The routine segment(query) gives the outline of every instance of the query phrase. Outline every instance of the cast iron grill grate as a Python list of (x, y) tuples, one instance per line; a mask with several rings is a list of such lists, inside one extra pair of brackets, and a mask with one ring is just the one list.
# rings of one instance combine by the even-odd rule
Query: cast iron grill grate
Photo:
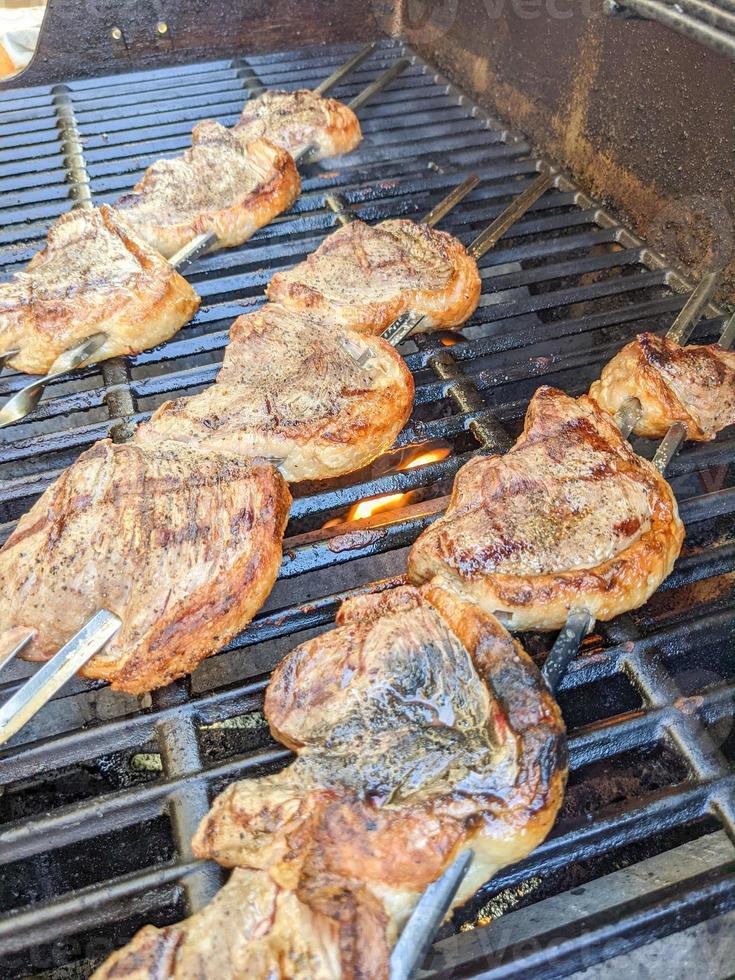
[[(665, 329), (683, 304), (686, 282), (570, 183), (547, 193), (482, 262), (483, 302), (454, 347), (439, 335), (403, 345), (417, 384), (416, 408), (394, 451), (359, 475), (297, 489), (280, 580), (260, 615), (229, 647), (204, 664), (190, 680), (143, 699), (113, 694), (102, 684), (74, 681), (0, 755), (0, 861), (8, 865), (0, 891), (0, 976), (82, 976), (146, 920), (163, 925), (201, 906), (221, 883), (218, 870), (192, 861), (188, 840), (213, 794), (235, 778), (274, 770), (290, 757), (268, 734), (260, 708), (269, 670), (293, 645), (330, 626), (341, 599), (376, 582), (388, 588), (405, 569), (405, 550), (440, 511), (456, 470), (476, 451), (500, 446), (519, 431), (530, 395), (544, 382), (581, 394), (611, 355), (640, 329)], [(689, 537), (673, 576), (646, 607), (588, 637), (559, 694), (571, 732), (572, 778), (564, 812), (551, 838), (522, 864), (505, 870), (455, 919), (455, 928), (488, 921), (695, 841), (735, 834), (733, 702), (733, 436), (725, 433), (713, 443), (684, 448), (670, 469)], [(365, 139), (355, 154), (304, 169), (303, 194), (291, 212), (261, 231), (246, 246), (200, 259), (189, 273), (204, 300), (198, 315), (171, 342), (136, 357), (83, 370), (70, 382), (55, 385), (33, 417), (0, 433), (0, 514), (3, 536), (63, 467), (100, 437), (122, 438), (164, 399), (197, 391), (214, 379), (232, 318), (257, 306), (270, 275), (307, 255), (335, 223), (324, 196), (339, 192), (365, 220), (420, 215), (471, 171), (483, 182), (441, 225), (467, 242), (535, 177), (538, 165), (527, 144), (482, 112), (400, 43), (386, 41), (335, 94), (347, 100), (402, 53), (412, 57), (412, 66), (361, 114)], [(72, 204), (81, 187), (69, 178), (69, 112), (71, 106), (95, 203), (115, 200), (155, 158), (184, 149), (193, 123), (206, 116), (233, 124), (244, 100), (256, 88), (314, 86), (354, 50), (339, 46), (143, 72), (0, 93), (0, 259), (6, 277), (40, 247), (48, 224)], [(432, 970), (459, 976), (551, 975), (582, 966), (735, 905), (735, 889), (723, 857), (704, 871), (577, 921), (573, 930), (538, 925), (539, 942), (519, 944), (495, 922), (445, 940), (434, 955)], [(348, 525), (338, 523), (354, 504), (367, 497), (401, 493), (400, 509)], [(420, 449), (440, 445), (450, 454), (425, 466), (401, 469)], [(32, 668), (19, 663), (9, 670), (0, 694), (6, 697)], [(711, 309), (696, 338), (714, 339), (723, 320)], [(531, 635), (526, 646), (541, 659), (551, 640)], [(3, 396), (23, 385), (22, 375), (0, 378)]]

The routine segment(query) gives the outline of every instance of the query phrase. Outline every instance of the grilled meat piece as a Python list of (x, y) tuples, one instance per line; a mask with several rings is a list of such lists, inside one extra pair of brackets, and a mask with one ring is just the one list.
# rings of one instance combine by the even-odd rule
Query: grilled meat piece
[[(400, 355), (385, 341), (352, 333), (341, 333), (269, 303), (253, 313), (239, 317), (232, 326), (223, 364), (216, 383), (199, 394), (164, 403), (147, 423), (139, 428), (135, 439), (148, 445), (170, 439), (188, 442), (205, 450), (221, 450), (248, 457), (261, 456), (280, 459), (279, 469), (288, 481), (329, 478), (361, 468), (390, 448), (409, 416), (413, 400), (413, 379)], [(355, 359), (368, 358), (362, 368)]]
[(636, 397), (642, 405), (642, 415), (634, 429), (636, 435), (651, 438), (662, 438), (674, 422), (685, 422), (690, 440), (705, 441), (713, 439), (720, 430), (735, 423), (735, 354), (716, 345), (682, 345), (651, 333), (643, 333), (625, 347), (604, 367), (600, 379), (592, 384), (589, 394), (601, 407), (614, 414), (629, 397)]
[(134, 444), (114, 445), (106, 439), (85, 452), (45, 493), (21, 521), (0, 552), (0, 579), (4, 583), (0, 607), (0, 636), (20, 626), (36, 629), (36, 636), (22, 654), (28, 659), (48, 659), (101, 607), (119, 615), (123, 624), (113, 639), (82, 670), (84, 676), (109, 680), (113, 688), (137, 694), (156, 688), (192, 671), (202, 659), (219, 649), (251, 619), (269, 593), (280, 567), (282, 538), (291, 498), (282, 477), (270, 466), (172, 444), (150, 450)]
[(541, 387), (530, 402), (523, 433), (507, 455), (475, 457), (458, 472), (446, 514), (420, 535), (409, 556), (409, 575), (413, 581), (443, 583), (476, 602), (514, 629), (558, 629), (564, 624), (571, 607), (586, 608), (595, 619), (608, 620), (645, 602), (670, 572), (685, 536), (672, 490), (654, 466), (634, 453), (609, 415), (586, 396), (574, 399), (553, 388)]
[(560, 805), (566, 776), (565, 738), (560, 712), (528, 656), (495, 619), (450, 592), (431, 586), (419, 590), (409, 587), (359, 597), (342, 605), (336, 628), (297, 647), (277, 668), (266, 693), (265, 712), (274, 735), (297, 753), (297, 759), (281, 773), (237, 782), (219, 796), (194, 839), (194, 853), (238, 869), (207, 910), (163, 931), (148, 926), (95, 973), (95, 980), (196, 977), (207, 980), (294, 978), (298, 980), (388, 980), (390, 950), (420, 894), (462, 850), (473, 849), (475, 858), (454, 902), (460, 904), (500, 868), (525, 856), (547, 835)]
[(288, 271), (277, 273), (266, 288), (269, 299), (324, 322), (366, 333), (379, 334), (406, 310), (423, 314), (425, 318), (416, 332), (459, 326), (473, 313), (478, 304), (481, 284), (476, 264), (459, 241), (452, 236), (406, 219), (397, 219), (372, 225), (356, 220), (332, 233), (307, 259)]
[(312, 161), (349, 152), (360, 143), (362, 136), (359, 122), (354, 112), (347, 106), (336, 100), (323, 97), (310, 90), (301, 89), (296, 91), (269, 90), (245, 103), (241, 117), (231, 131), (246, 145), (256, 139), (264, 138), (292, 154), (308, 144), (315, 146), (308, 158)]
[(46, 374), (60, 354), (96, 332), (107, 332), (109, 339), (89, 360), (94, 361), (141, 351), (167, 340), (187, 322), (200, 305), (197, 293), (159, 254), (149, 247), (108, 205), (96, 209), (75, 209), (61, 216), (49, 229), (46, 247), (36, 254), (23, 272), (17, 273), (9, 283), (0, 284), (0, 349), (21, 351), (8, 363), (14, 369), (31, 374)]
[(191, 148), (180, 157), (160, 160), (151, 165), (131, 192), (120, 198), (115, 206), (149, 243), (169, 258), (199, 234), (214, 232), (218, 239), (215, 249), (239, 245), (291, 205), (300, 192), (300, 178), (291, 155), (266, 140), (256, 140), (245, 146), (226, 128), (211, 120), (205, 120), (193, 127)]

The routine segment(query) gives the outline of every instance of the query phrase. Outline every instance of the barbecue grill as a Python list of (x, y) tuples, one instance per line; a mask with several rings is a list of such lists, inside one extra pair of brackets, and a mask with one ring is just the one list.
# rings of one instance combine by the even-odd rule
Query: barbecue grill
[[(260, 709), (269, 672), (288, 649), (332, 625), (340, 601), (370, 587), (390, 588), (404, 571), (407, 548), (444, 507), (454, 474), (476, 452), (504, 451), (519, 431), (530, 395), (543, 382), (582, 394), (607, 360), (641, 329), (664, 330), (681, 308), (693, 284), (566, 177), (544, 195), (480, 263), (484, 297), (461, 335), (423, 334), (401, 345), (416, 382), (415, 412), (393, 450), (365, 471), (328, 483), (297, 486), (279, 580), (263, 610), (238, 638), (185, 681), (140, 698), (113, 693), (103, 684), (74, 680), (0, 752), (0, 858), (2, 862), (0, 976), (82, 977), (145, 922), (164, 925), (202, 907), (222, 883), (220, 868), (192, 860), (189, 839), (213, 796), (234, 779), (273, 771), (287, 762), (290, 753), (271, 740)], [(564, 807), (551, 837), (523, 863), (504, 870), (446, 925), (425, 969), (431, 977), (563, 976), (727, 912), (734, 907), (735, 759), (733, 568), (733, 438), (726, 433), (712, 443), (685, 446), (668, 471), (687, 529), (686, 546), (673, 574), (644, 608), (595, 628), (561, 685), (559, 698), (570, 733), (571, 775)], [(107, 361), (51, 386), (35, 414), (0, 433), (2, 538), (64, 467), (100, 437), (121, 440), (164, 399), (194, 393), (214, 381), (232, 318), (257, 306), (271, 274), (303, 258), (337, 222), (325, 198), (335, 194), (366, 221), (422, 214), (473, 171), (482, 181), (441, 224), (467, 244), (544, 166), (526, 141), (472, 102), (401, 40), (382, 39), (369, 59), (332, 94), (347, 101), (400, 56), (412, 59), (409, 68), (360, 113), (365, 140), (350, 157), (304, 168), (303, 192), (290, 213), (260, 231), (245, 246), (199, 258), (187, 274), (204, 301), (195, 319), (167, 344), (124, 361)], [(164, 67), (0, 92), (0, 259), (5, 277), (40, 247), (48, 224), (76, 201), (112, 202), (157, 158), (185, 148), (193, 123), (206, 116), (232, 125), (249, 93), (264, 87), (314, 87), (360, 45), (334, 45)], [(710, 304), (694, 341), (714, 341), (724, 322), (724, 310)], [(356, 502), (393, 495), (394, 508), (349, 521)], [(9, 696), (33, 669), (16, 661), (3, 676), (0, 697)], [(524, 644), (541, 663), (554, 637), (530, 635)], [(437, 446), (449, 455), (410, 469), (405, 464)], [(2, 399), (26, 383), (22, 375), (0, 377)], [(656, 445), (636, 440), (636, 449), (650, 458)]]

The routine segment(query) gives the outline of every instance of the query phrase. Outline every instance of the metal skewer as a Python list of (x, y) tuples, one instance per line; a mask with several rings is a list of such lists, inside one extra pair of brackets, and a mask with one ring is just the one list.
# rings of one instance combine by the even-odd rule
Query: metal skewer
[(719, 285), (722, 277), (722, 271), (716, 271), (703, 275), (697, 287), (693, 290), (685, 304), (667, 333), (666, 338), (680, 345), (685, 345), (689, 339), (700, 317), (711, 297)]
[[(100, 610), (83, 626), (81, 630), (29, 679), (0, 709), (0, 746), (8, 741), (91, 657), (98, 653), (123, 624), (117, 616), (106, 610)], [(11, 655), (19, 652), (32, 636), (32, 632), (14, 648)]]
[[(652, 461), (663, 475), (687, 436), (689, 430), (684, 422), (679, 421), (672, 424), (657, 449)], [(732, 346), (735, 336), (735, 314), (733, 314), (724, 327), (717, 342), (720, 347), (727, 349)]]
[(450, 908), (453, 900), (472, 862), (473, 852), (469, 850), (460, 853), (441, 876), (427, 887), (412, 912), (391, 954), (390, 963), (390, 980), (410, 980), (420, 967), (426, 956), (436, 933)]
[(459, 203), (473, 190), (480, 184), (480, 178), (476, 175), (471, 175), (447, 195), (433, 208), (432, 208), (422, 220), (423, 223), (433, 227), (440, 221)]
[(376, 42), (370, 42), (340, 67), (331, 75), (317, 86), (313, 91), (315, 95), (324, 95), (335, 86), (344, 78), (363, 63), (376, 47)]
[[(422, 218), (418, 219), (420, 223), (433, 227), (441, 220), (481, 182), (479, 176), (472, 174), (460, 184), (455, 187)], [(348, 203), (341, 195), (333, 194), (325, 196), (325, 202), (336, 215), (340, 224), (345, 225), (350, 223), (356, 219), (356, 215), (350, 211)]]
[[(451, 191), (433, 208), (420, 221), (433, 227), (443, 218), (480, 183), (480, 178), (476, 175), (471, 175)], [(355, 215), (349, 211), (347, 202), (342, 196), (334, 194), (326, 196), (325, 201), (335, 213), (340, 224), (344, 226), (355, 219)], [(363, 349), (358, 353), (354, 353), (349, 349), (350, 354), (360, 367), (364, 367), (374, 355), (369, 349)], [(387, 330), (382, 336), (386, 339)]]
[(14, 349), (8, 350), (0, 354), (0, 372), (7, 364), (7, 362), (21, 352), (19, 348)]
[[(354, 112), (386, 86), (410, 64), (409, 59), (401, 59), (389, 68), (355, 97), (348, 105)], [(178, 271), (209, 250), (217, 241), (217, 237), (212, 231), (196, 237), (172, 257), (170, 261)], [(314, 90), (317, 94), (323, 94), (336, 84), (365, 59), (372, 52), (373, 44), (357, 54)], [(312, 142), (301, 147), (294, 152), (293, 157), (296, 164), (306, 162), (309, 155), (316, 147)]]
[[(481, 232), (467, 248), (468, 254), (477, 261), (494, 246), (497, 242), (510, 228), (545, 192), (554, 182), (556, 176), (552, 171), (544, 170), (531, 184), (506, 207), (496, 219)], [(424, 320), (424, 315), (408, 311), (396, 319), (381, 335), (383, 339), (396, 346), (408, 337)]]
[(384, 72), (374, 81), (367, 86), (355, 97), (348, 104), (349, 109), (356, 113), (371, 99), (388, 85), (404, 71), (411, 64), (410, 59), (404, 58), (396, 62)]
[(0, 412), (0, 428), (22, 419), (36, 408), (42, 397), (46, 385), (52, 381), (66, 375), (77, 367), (83, 366), (108, 339), (106, 333), (97, 333), (86, 338), (78, 344), (60, 354), (52, 365), (48, 373), (41, 378), (23, 387), (7, 401)]
[[(0, 410), (0, 428), (23, 418), (36, 408), (41, 399), (46, 385), (77, 367), (83, 366), (108, 337), (105, 333), (93, 335), (102, 338), (95, 347), (89, 347), (92, 338), (87, 338), (63, 353), (52, 366), (49, 373), (18, 391)], [(169, 261), (177, 271), (182, 272), (197, 258), (209, 250), (217, 242), (217, 236), (211, 232), (197, 236), (179, 250)], [(354, 109), (359, 108), (397, 77), (411, 62), (407, 59), (401, 59), (384, 72), (353, 99), (349, 106)], [(364, 48), (319, 85), (315, 91), (322, 95), (335, 85), (369, 56), (375, 46), (373, 42)], [(305, 158), (314, 147), (312, 143), (297, 150), (293, 157), (297, 163)], [(5, 365), (6, 361), (17, 355), (20, 351), (12, 350), (0, 355), (0, 370)], [(62, 357), (67, 365), (62, 367)]]
[(542, 674), (552, 692), (555, 693), (571, 661), (576, 657), (582, 641), (594, 624), (594, 619), (586, 609), (578, 608), (572, 608), (569, 613), (565, 624), (558, 635), (552, 648), (547, 657), (542, 669)]

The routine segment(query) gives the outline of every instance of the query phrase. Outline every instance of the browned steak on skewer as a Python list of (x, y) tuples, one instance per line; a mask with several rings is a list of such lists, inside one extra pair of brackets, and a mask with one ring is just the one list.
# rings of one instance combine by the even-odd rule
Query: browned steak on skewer
[(194, 289), (111, 208), (103, 205), (98, 209), (75, 209), (61, 216), (49, 229), (46, 247), (36, 254), (23, 272), (17, 273), (9, 283), (0, 284), (0, 350), (21, 350), (8, 364), (15, 369), (30, 374), (46, 374), (59, 355), (94, 333), (105, 332), (109, 338), (89, 360), (94, 361), (137, 352), (156, 345), (174, 335), (199, 307), (199, 298)]
[(181, 923), (160, 930), (148, 926), (95, 973), (95, 980), (171, 980), (191, 976), (206, 980), (335, 980), (388, 980), (391, 948), (423, 889), (437, 879), (462, 850), (472, 849), (475, 858), (454, 902), (460, 904), (499, 869), (524, 857), (546, 836), (559, 809), (566, 777), (565, 732), (558, 708), (529, 657), (494, 618), (440, 588), (408, 588), (360, 597), (343, 605), (335, 629), (297, 647), (277, 669), (266, 693), (265, 712), (274, 735), (297, 752), (297, 759), (281, 773), (236, 782), (218, 798), (194, 839), (194, 853), (237, 869), (208, 908)]
[[(199, 394), (164, 403), (138, 431), (135, 439), (147, 445), (171, 439), (186, 442), (197, 448), (233, 452), (243, 456), (264, 456), (283, 460), (279, 468), (288, 481), (334, 477), (361, 468), (390, 448), (409, 416), (413, 401), (413, 379), (400, 355), (382, 339), (338, 331), (269, 303), (253, 313), (239, 317), (233, 324), (223, 364), (216, 383)], [(357, 362), (365, 357), (364, 367)]]
[(698, 441), (712, 440), (720, 430), (735, 423), (735, 353), (716, 345), (683, 345), (651, 333), (643, 333), (625, 347), (604, 367), (600, 379), (592, 384), (589, 394), (599, 405), (614, 414), (628, 398), (637, 397), (642, 407), (642, 414), (633, 431), (637, 435), (650, 438), (663, 438), (673, 423), (682, 422), (687, 426), (687, 438)]
[(0, 552), (0, 636), (20, 626), (36, 629), (36, 636), (22, 654), (29, 659), (48, 659), (101, 607), (121, 617), (122, 627), (101, 653), (92, 658), (82, 671), (85, 676), (109, 680), (114, 688), (136, 694), (150, 690), (192, 671), (202, 659), (222, 647), (251, 619), (269, 593), (280, 567), (282, 538), (291, 498), (282, 477), (269, 465), (241, 461), (227, 454), (198, 452), (186, 446), (173, 444), (153, 448), (102, 441), (83, 454), (45, 493), (21, 521)]
[(232, 131), (244, 145), (262, 137), (292, 154), (310, 143), (314, 148), (309, 156), (312, 161), (349, 152), (360, 143), (362, 136), (359, 122), (354, 112), (347, 106), (334, 99), (326, 98), (310, 90), (301, 89), (296, 91), (269, 90), (245, 103), (241, 117)]
[(425, 316), (419, 331), (459, 326), (474, 312), (479, 300), (481, 284), (476, 264), (458, 240), (448, 234), (404, 218), (371, 225), (356, 220), (332, 233), (308, 258), (291, 269), (274, 275), (266, 289), (269, 299), (308, 316), (364, 333), (379, 334), (404, 312), (411, 311)]
[(245, 146), (226, 128), (211, 120), (205, 120), (193, 127), (191, 148), (178, 158), (158, 160), (150, 166), (132, 191), (119, 199), (115, 206), (146, 240), (168, 258), (198, 235), (211, 232), (217, 236), (216, 249), (242, 243), (292, 204), (300, 190), (300, 178), (291, 154), (260, 138)]
[(608, 620), (645, 602), (670, 572), (685, 537), (672, 491), (655, 466), (634, 453), (609, 415), (586, 396), (576, 399), (544, 386), (536, 392), (528, 408), (523, 433), (508, 454), (473, 458), (458, 472), (446, 514), (420, 535), (409, 556), (409, 574), (414, 582), (434, 581), (455, 589), (517, 629), (557, 629), (564, 625), (571, 607), (586, 609), (595, 619)]

